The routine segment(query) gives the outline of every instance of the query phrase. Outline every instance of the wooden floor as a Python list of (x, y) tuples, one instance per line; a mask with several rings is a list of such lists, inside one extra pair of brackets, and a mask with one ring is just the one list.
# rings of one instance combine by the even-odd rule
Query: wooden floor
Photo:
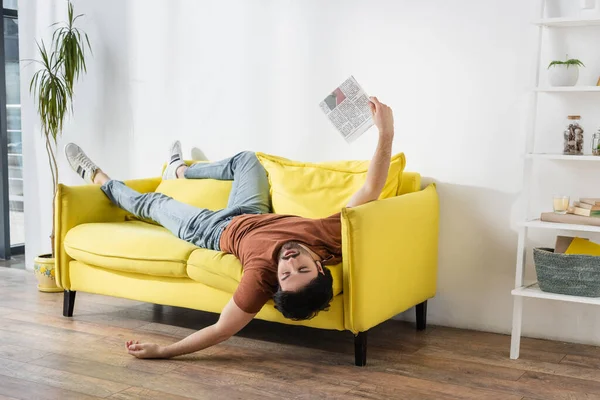
[(216, 315), (101, 296), (78, 293), (73, 319), (61, 317), (62, 294), (38, 293), (32, 273), (20, 269), (0, 267), (0, 399), (178, 399), (306, 399), (329, 398), (352, 399), (600, 399), (600, 348), (582, 345), (526, 339), (522, 343), (522, 358), (516, 361), (508, 360), (509, 336), (437, 327), (418, 333), (411, 324), (395, 321), (386, 322), (370, 331), (367, 368), (353, 367), (353, 342), (351, 333), (322, 331), (254, 321), (237, 336), (206, 351), (172, 360), (138, 360), (126, 354), (124, 343), (129, 339), (171, 343), (216, 320)]

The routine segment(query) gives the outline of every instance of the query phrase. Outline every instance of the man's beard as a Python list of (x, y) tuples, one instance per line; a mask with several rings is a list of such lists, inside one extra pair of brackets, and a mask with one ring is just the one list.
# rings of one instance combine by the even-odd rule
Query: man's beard
[(310, 255), (310, 254), (299, 242), (293, 241), (289, 241), (291, 242), (286, 242), (281, 248), (278, 254), (278, 260), (284, 259), (283, 258), (283, 256), (286, 251), (291, 250), (296, 250), (301, 254)]

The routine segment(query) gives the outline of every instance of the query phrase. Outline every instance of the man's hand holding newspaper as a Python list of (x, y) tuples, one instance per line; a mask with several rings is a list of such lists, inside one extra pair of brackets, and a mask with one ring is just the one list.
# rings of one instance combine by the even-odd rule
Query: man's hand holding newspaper
[(370, 109), (372, 114), (372, 118), (377, 128), (378, 128), (380, 137), (392, 141), (394, 136), (394, 122), (392, 109), (388, 106), (382, 103), (380, 103), (377, 97), (370, 97)]

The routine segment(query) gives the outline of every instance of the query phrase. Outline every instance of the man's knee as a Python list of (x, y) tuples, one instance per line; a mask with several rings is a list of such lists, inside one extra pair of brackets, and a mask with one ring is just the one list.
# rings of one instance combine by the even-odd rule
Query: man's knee
[(236, 158), (240, 158), (241, 159), (254, 161), (254, 160), (258, 161), (258, 158), (256, 157), (256, 153), (251, 151), (242, 151), (236, 155)]

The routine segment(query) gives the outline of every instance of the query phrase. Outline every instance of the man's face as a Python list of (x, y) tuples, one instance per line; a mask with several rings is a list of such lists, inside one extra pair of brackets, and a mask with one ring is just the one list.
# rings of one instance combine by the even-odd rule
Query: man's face
[(303, 246), (296, 242), (287, 242), (282, 247), (278, 256), (278, 279), (281, 290), (286, 291), (296, 291), (305, 286), (316, 277), (318, 273), (324, 273), (321, 265), (314, 260), (311, 255)]

